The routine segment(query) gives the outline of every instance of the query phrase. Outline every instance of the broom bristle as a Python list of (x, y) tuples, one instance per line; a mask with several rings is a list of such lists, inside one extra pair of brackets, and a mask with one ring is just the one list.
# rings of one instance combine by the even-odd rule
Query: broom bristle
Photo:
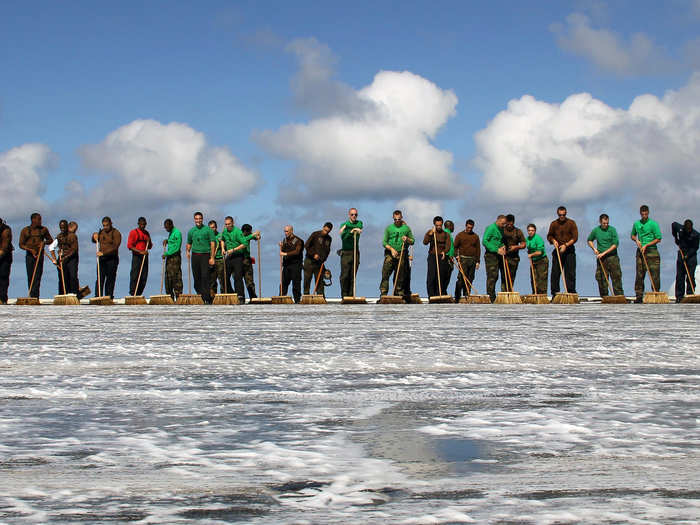
[(563, 293), (561, 292), (556, 294), (552, 300), (552, 304), (579, 304), (579, 297), (577, 293)]
[(700, 295), (698, 294), (693, 294), (691, 295), (687, 295), (682, 298), (680, 302), (680, 303), (687, 304), (700, 304)]
[(367, 304), (366, 298), (364, 297), (348, 296), (344, 296), (341, 301), (341, 304)]
[(261, 304), (263, 305), (272, 304), (272, 302), (271, 298), (263, 298), (258, 297), (250, 299), (250, 304)]
[(147, 302), (144, 296), (125, 296), (124, 300), (124, 304), (127, 305), (145, 305), (148, 303)]
[(149, 304), (152, 305), (174, 305), (175, 303), (170, 295), (155, 295), (150, 297)]
[(410, 304), (422, 304), (422, 300), (419, 294), (417, 293), (413, 293), (410, 297)]
[(53, 303), (55, 305), (78, 305), (81, 303), (78, 299), (76, 294), (65, 294), (61, 295), (55, 295)]
[(429, 299), (429, 303), (434, 304), (452, 304), (456, 301), (454, 301), (454, 297), (450, 295), (441, 295), (437, 296), (430, 296)]
[(323, 295), (311, 294), (302, 295), (300, 304), (327, 304), (327, 302)]
[(519, 292), (499, 292), (495, 300), (494, 304), (522, 304), (522, 300), (520, 296)]
[(29, 297), (20, 297), (22, 298), (17, 298), (16, 303), (16, 305), (22, 306), (33, 305), (40, 305), (40, 303), (39, 298)]
[(667, 304), (670, 302), (667, 292), (646, 292), (643, 297), (643, 304)]
[(237, 294), (217, 294), (214, 298), (212, 304), (217, 305), (239, 305), (240, 301)]
[(549, 304), (550, 300), (546, 294), (528, 294), (522, 296), (522, 300), (523, 304)]
[(272, 304), (294, 304), (293, 298), (291, 296), (283, 295), (281, 296), (272, 296), (271, 299)]
[(475, 295), (470, 295), (466, 298), (468, 304), (491, 304), (490, 296), (486, 295), (482, 295), (474, 294)]
[(176, 304), (181, 305), (203, 305), (204, 303), (203, 299), (202, 299), (201, 295), (197, 294), (181, 294), (178, 298)]
[(605, 296), (601, 298), (601, 304), (626, 304), (629, 302), (624, 295), (613, 295), (611, 296)]
[(89, 302), (90, 305), (94, 305), (105, 306), (113, 305), (114, 303), (111, 297), (109, 296), (99, 296), (90, 299)]
[(404, 300), (402, 296), (388, 295), (382, 295), (377, 302), (377, 304), (404, 304)]

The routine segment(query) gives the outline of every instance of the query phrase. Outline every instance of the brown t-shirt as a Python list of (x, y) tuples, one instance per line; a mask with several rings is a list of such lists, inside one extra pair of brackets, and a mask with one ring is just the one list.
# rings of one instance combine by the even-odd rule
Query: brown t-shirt
[(324, 234), (322, 230), (320, 230), (312, 233), (305, 243), (306, 255), (309, 258), (313, 259), (315, 254), (319, 256), (318, 262), (325, 262), (330, 252), (332, 240), (331, 235)]
[(455, 237), (454, 241), (455, 255), (475, 257), (478, 263), (480, 259), (481, 247), (479, 236), (475, 232), (467, 233), (466, 231), (462, 231)]
[(525, 237), (523, 233), (519, 228), (515, 228), (511, 231), (504, 227), (502, 234), (504, 244), (506, 248), (506, 256), (515, 259), (519, 259), (519, 250), (507, 251), (512, 246), (518, 245), (527, 243)]
[(73, 256), (78, 254), (78, 243), (77, 234), (69, 232), (65, 234), (61, 233), (57, 235), (58, 247), (61, 250), (63, 259), (65, 260)]
[(33, 227), (30, 225), (22, 229), (20, 234), (19, 243), (20, 248), (29, 251), (38, 251), (43, 240), (45, 245), (51, 244), (54, 240), (45, 226)]
[(547, 235), (547, 240), (552, 244), (555, 239), (559, 244), (563, 244), (573, 240), (573, 243), (576, 243), (578, 239), (578, 230), (575, 222), (567, 217), (565, 221), (562, 224), (558, 219), (553, 221), (550, 225), (549, 231)]
[[(435, 233), (435, 237), (437, 241), (438, 254), (440, 255), (449, 251), (451, 244), (450, 240), (450, 236), (445, 230)], [(423, 245), (430, 245), (429, 250), (429, 254), (434, 254), (434, 239), (433, 235), (430, 230), (424, 235)]]
[(109, 232), (103, 229), (98, 232), (99, 251), (102, 251), (103, 256), (114, 255), (118, 255), (118, 249), (122, 241), (121, 233), (116, 228), (112, 228)]
[(0, 229), (2, 229), (2, 233), (0, 233), (0, 250), (3, 256), (13, 250), (12, 244), (12, 232), (10, 227), (6, 225), (2, 226), (0, 224)]
[(282, 243), (281, 250), (287, 254), (284, 258), (284, 263), (287, 264), (300, 261), (302, 257), (304, 245), (303, 240), (295, 235), (292, 235), (291, 239), (285, 237)]

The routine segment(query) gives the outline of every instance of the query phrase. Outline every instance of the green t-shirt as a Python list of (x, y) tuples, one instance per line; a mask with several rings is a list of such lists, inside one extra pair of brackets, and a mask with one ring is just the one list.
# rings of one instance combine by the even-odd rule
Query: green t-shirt
[(482, 243), (485, 248), (488, 252), (497, 253), (499, 248), (504, 245), (503, 240), (501, 229), (497, 225), (496, 223), (493, 223), (487, 227), (485, 231), (482, 239)]
[(190, 229), (187, 236), (187, 244), (191, 246), (192, 253), (211, 253), (211, 248), (210, 243), (212, 242), (216, 243), (216, 238), (213, 231), (207, 226), (203, 225), (199, 227), (196, 226)]
[(177, 228), (173, 228), (169, 234), (167, 241), (167, 245), (165, 253), (166, 256), (171, 256), (175, 254), (180, 252), (181, 248), (182, 241), (182, 237), (181, 233)]
[[(355, 228), (363, 229), (363, 223), (360, 219), (355, 222), (352, 222), (348, 220), (339, 226), (341, 227), (346, 226), (345, 230), (341, 232), (342, 250), (347, 251), (352, 251), (354, 248), (354, 242), (353, 238), (354, 236), (350, 231)], [(357, 248), (359, 252), (360, 233), (357, 236)]]
[[(617, 232), (615, 228), (611, 226), (604, 230), (601, 226), (596, 226), (591, 232), (588, 237), (587, 241), (597, 241), (597, 248), (599, 252), (603, 252), (609, 249), (613, 245), (619, 246), (619, 240)], [(614, 255), (617, 250), (615, 249), (610, 253)]]
[(546, 257), (545, 244), (542, 238), (539, 234), (535, 233), (532, 237), (526, 237), (526, 247), (529, 254), (540, 251), (541, 255), (532, 258), (532, 261), (535, 262), (540, 260)]
[(216, 242), (215, 259), (222, 259), (223, 255), (221, 249), (221, 239), (222, 241), (221, 233), (215, 233)]
[(408, 238), (406, 245), (413, 244), (415, 240), (410, 227), (404, 223), (398, 229), (393, 222), (385, 229), (382, 243), (382, 247), (388, 245), (395, 249), (398, 252), (400, 252), (403, 244), (402, 237), (405, 236)]
[(250, 241), (255, 238), (255, 235), (251, 233), (251, 234), (243, 236), (244, 240), (243, 245), (244, 243), (245, 247), (243, 250), (244, 254), (244, 257), (250, 257)]
[(451, 259), (454, 255), (454, 243), (451, 230), (447, 228), (443, 229), (448, 233), (450, 241), (450, 249), (446, 252), (447, 257)]
[[(230, 232), (226, 227), (220, 234), (220, 238), (224, 241), (226, 251), (234, 249), (241, 245), (245, 245), (245, 237), (239, 228), (233, 226)], [(241, 249), (234, 252), (236, 254), (244, 255), (244, 249)]]
[(635, 221), (631, 232), (631, 236), (636, 235), (639, 241), (643, 246), (656, 239), (661, 240), (662, 237), (660, 229), (657, 223), (651, 219), (647, 219), (644, 223), (640, 220)]

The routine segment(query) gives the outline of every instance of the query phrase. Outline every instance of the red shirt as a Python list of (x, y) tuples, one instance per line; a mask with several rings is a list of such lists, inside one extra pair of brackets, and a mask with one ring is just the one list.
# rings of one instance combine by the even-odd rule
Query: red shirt
[(130, 250), (138, 250), (143, 251), (148, 248), (152, 248), (152, 243), (150, 238), (150, 234), (146, 231), (137, 228), (130, 231), (127, 242), (127, 248)]

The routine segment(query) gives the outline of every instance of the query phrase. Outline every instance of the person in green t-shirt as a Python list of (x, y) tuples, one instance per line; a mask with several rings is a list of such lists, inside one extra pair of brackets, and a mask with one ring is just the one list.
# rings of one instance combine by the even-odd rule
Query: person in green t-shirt
[(195, 226), (189, 230), (187, 237), (186, 254), (191, 261), (192, 271), (195, 289), (202, 297), (205, 304), (212, 304), (212, 299), (210, 293), (209, 272), (209, 268), (215, 265), (216, 238), (212, 230), (203, 224), (203, 214), (197, 211), (194, 215), (194, 222)]
[(622, 283), (622, 274), (617, 249), (619, 242), (618, 234), (615, 228), (609, 224), (609, 216), (603, 212), (599, 218), (600, 225), (594, 228), (589, 235), (587, 240), (588, 244), (595, 253), (597, 260), (595, 276), (599, 289), (599, 293), (601, 297), (606, 297), (609, 293), (609, 284), (604, 272), (603, 267), (608, 276), (612, 279), (614, 295), (624, 295)]
[(515, 218), (514, 214), (507, 214), (505, 224), (502, 232), (503, 240), (506, 250), (506, 261), (511, 282), (507, 283), (508, 279), (501, 279), (501, 292), (511, 291), (509, 285), (514, 284), (520, 260), (519, 251), (526, 248), (526, 240), (522, 230), (514, 226)]
[(260, 237), (260, 232), (258, 231), (253, 232), (251, 224), (242, 224), (241, 231), (244, 237), (244, 243), (245, 245), (242, 268), (244, 281), (250, 300), (257, 298), (253, 272), (253, 265), (256, 261), (251, 257), (250, 248), (250, 242), (253, 238), (259, 241)]
[[(408, 257), (408, 247), (414, 244), (414, 237), (410, 228), (404, 221), (401, 210), (395, 210), (392, 216), (394, 221), (384, 230), (382, 245), (384, 249), (384, 260), (382, 268), (380, 287), (380, 296), (388, 295), (389, 289), (389, 279), (393, 273), (393, 282), (395, 283), (396, 295), (401, 296), (406, 300), (406, 293), (410, 303), (410, 282), (406, 283), (406, 278), (409, 274), (407, 270), (409, 264)], [(401, 265), (399, 270), (399, 260)]]
[(339, 231), (342, 243), (342, 247), (339, 253), (341, 257), (341, 272), (340, 277), (341, 297), (349, 297), (354, 295), (354, 286), (357, 270), (360, 264), (359, 238), (363, 230), (363, 222), (358, 219), (358, 212), (356, 208), (351, 208), (348, 212), (349, 219), (340, 225)]
[(164, 221), (164, 228), (168, 233), (168, 238), (163, 241), (164, 252), (162, 257), (165, 259), (165, 268), (164, 283), (166, 293), (176, 300), (183, 290), (183, 286), (181, 266), (181, 256), (182, 234), (174, 225), (173, 220), (169, 218)]
[(504, 274), (503, 257), (506, 251), (502, 233), (506, 222), (506, 216), (502, 214), (497, 217), (496, 222), (488, 226), (484, 232), (482, 239), (482, 245), (485, 247), (484, 260), (487, 281), (486, 283), (487, 293), (493, 303), (496, 297), (496, 293), (495, 288), (500, 270), (502, 284), (504, 280)]
[(232, 216), (226, 216), (223, 229), (220, 235), (224, 245), (224, 251), (227, 287), (231, 291), (230, 280), (232, 275), (234, 280), (233, 288), (238, 296), (241, 304), (245, 303), (244, 274), (244, 263), (246, 251), (249, 241), (253, 236), (245, 236), (240, 229), (235, 226)]
[(212, 297), (217, 294), (217, 279), (219, 284), (218, 289), (218, 293), (232, 293), (225, 281), (225, 267), (222, 249), (223, 245), (223, 241), (221, 235), (218, 231), (218, 226), (216, 220), (210, 220), (208, 223), (209, 228), (213, 230), (216, 240), (215, 261), (215, 265), (210, 268), (209, 274), (210, 292)]
[(449, 220), (445, 220), (443, 227), (446, 233), (448, 234), (450, 242), (450, 248), (447, 253), (447, 269), (446, 282), (444, 287), (447, 291), (452, 274), (454, 270), (454, 257), (455, 251), (453, 233), (455, 230), (455, 226), (453, 221)]
[(635, 303), (642, 303), (644, 292), (644, 282), (647, 271), (651, 274), (652, 286), (655, 291), (660, 291), (660, 257), (657, 245), (661, 240), (662, 237), (660, 229), (657, 223), (649, 218), (649, 207), (643, 204), (640, 208), (640, 220), (636, 221), (633, 225), (630, 237), (637, 244), (636, 261), (635, 294), (636, 296)]
[(536, 233), (537, 229), (535, 224), (530, 223), (527, 227), (528, 236), (526, 239), (526, 246), (528, 254), (532, 267), (530, 278), (532, 290), (534, 294), (547, 294), (548, 266), (548, 258), (546, 254), (545, 245), (544, 241), (540, 235)]

